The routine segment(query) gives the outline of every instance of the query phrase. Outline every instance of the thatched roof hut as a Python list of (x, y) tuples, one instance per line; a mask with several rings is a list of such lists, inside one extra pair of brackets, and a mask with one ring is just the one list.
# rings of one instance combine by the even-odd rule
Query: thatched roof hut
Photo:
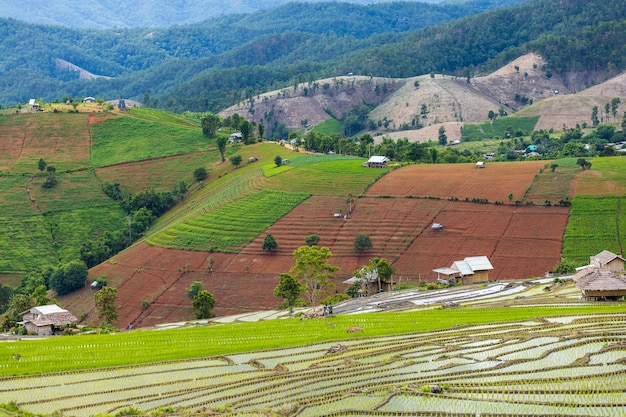
[(615, 299), (626, 296), (626, 278), (607, 268), (602, 268), (588, 267), (575, 274), (572, 278), (575, 284), (581, 291), (584, 297), (588, 298), (605, 299)]

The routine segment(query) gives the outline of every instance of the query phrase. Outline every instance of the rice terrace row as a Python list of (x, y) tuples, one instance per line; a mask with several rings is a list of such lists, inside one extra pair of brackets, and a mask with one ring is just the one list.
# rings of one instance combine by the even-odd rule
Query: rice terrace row
[[(156, 357), (164, 359), (179, 346), (180, 354), (205, 346), (206, 355), (192, 358), (83, 370), (66, 371), (0, 379), (0, 403), (13, 402), (22, 409), (37, 414), (46, 414), (53, 410), (78, 417), (123, 412), (131, 407), (144, 413), (183, 410), (227, 416), (289, 415), (294, 416), (390, 416), (403, 415), (426, 416), (512, 416), (516, 415), (621, 416), (626, 399), (626, 364), (624, 358), (626, 319), (623, 308), (595, 307), (600, 314), (590, 314), (594, 308), (555, 308), (437, 311), (395, 314), (381, 313), (361, 318), (336, 317), (305, 322), (294, 320), (269, 322), (264, 326), (227, 325), (223, 328), (203, 328), (120, 335), (114, 340), (90, 337), (77, 337), (64, 341), (66, 347), (38, 342), (29, 345), (3, 344), (0, 368), (2, 374), (31, 369), (48, 356), (53, 362), (44, 367), (97, 366), (108, 361), (134, 361)], [(236, 351), (244, 346), (266, 346), (294, 338), (323, 338), (327, 341), (276, 349)], [(346, 338), (346, 326), (361, 325), (366, 337)], [(468, 314), (476, 316), (474, 324), (447, 328), (451, 322), (466, 322)], [(437, 315), (440, 327), (418, 324)], [(72, 360), (63, 350), (82, 351)], [(19, 351), (22, 355), (18, 363), (14, 358)], [(517, 321), (501, 322), (517, 316)], [(402, 326), (404, 334), (394, 334)]]

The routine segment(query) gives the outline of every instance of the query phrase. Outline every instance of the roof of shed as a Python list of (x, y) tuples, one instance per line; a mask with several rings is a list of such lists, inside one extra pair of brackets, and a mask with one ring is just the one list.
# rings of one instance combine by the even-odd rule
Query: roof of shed
[(572, 278), (576, 286), (583, 291), (626, 291), (626, 278), (620, 276), (609, 269), (603, 268), (598, 269), (598, 268), (589, 267), (576, 273)]

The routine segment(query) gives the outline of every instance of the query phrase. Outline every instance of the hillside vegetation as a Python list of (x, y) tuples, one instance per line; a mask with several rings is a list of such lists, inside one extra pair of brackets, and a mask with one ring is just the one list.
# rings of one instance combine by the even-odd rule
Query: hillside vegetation
[[(351, 73), (367, 76), (410, 78), (434, 72), (466, 78), (490, 72), (523, 55), (534, 52), (546, 59), (546, 66), (537, 68), (550, 78), (558, 79), (571, 91), (581, 90), (622, 71), (624, 67), (619, 50), (625, 30), (620, 26), (625, 13), (623, 2), (534, 1), (486, 12), (490, 8), (512, 3), (499, 1), (463, 5), (424, 5), (420, 3), (387, 3), (365, 6), (337, 3), (293, 4), (244, 16), (226, 16), (196, 25), (157, 29), (134, 29), (91, 32), (54, 27), (26, 25), (12, 20), (4, 21), (3, 85), (0, 100), (5, 106), (39, 97), (49, 101), (68, 95), (81, 97), (92, 96), (115, 99), (121, 95), (140, 101), (149, 106), (182, 112), (187, 110), (216, 112), (238, 102), (275, 89)], [(79, 73), (58, 68), (54, 62), (58, 57), (94, 74), (111, 77), (86, 80), (78, 79)], [(430, 10), (443, 17), (433, 19)], [(28, 38), (16, 35), (29, 32)], [(337, 25), (337, 15), (343, 18)]]

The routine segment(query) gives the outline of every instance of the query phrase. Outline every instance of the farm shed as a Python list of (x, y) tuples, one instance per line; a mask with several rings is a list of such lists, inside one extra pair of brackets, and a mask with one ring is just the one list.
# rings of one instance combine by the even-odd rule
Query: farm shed
[(603, 250), (603, 251), (596, 255), (590, 257), (590, 265), (599, 268), (607, 268), (614, 272), (624, 271), (625, 260), (624, 258), (607, 250)]
[(382, 168), (386, 167), (389, 161), (388, 157), (382, 156), (371, 156), (368, 161), (364, 162), (363, 165), (364, 167), (375, 168)]
[(368, 295), (374, 293), (381, 292), (385, 292), (393, 290), (393, 282), (388, 282), (379, 279), (378, 269), (374, 269), (366, 272), (365, 270), (361, 269), (361, 276), (354, 276), (347, 280), (342, 283), (351, 285), (357, 282), (361, 282), (361, 287), (358, 293)]
[(485, 166), (485, 165), (484, 161), (479, 161), (477, 162), (476, 163), (476, 168), (484, 168)]
[(30, 99), (29, 102), (30, 111), (35, 111), (33, 112), (39, 111), (40, 107), (39, 103), (35, 100), (37, 99)]
[(235, 132), (237, 133), (232, 133), (229, 138), (229, 141), (233, 143), (236, 142), (240, 142), (243, 140), (243, 136), (241, 132)]
[(437, 282), (440, 283), (448, 284), (456, 283), (457, 278), (461, 276), (460, 271), (456, 269), (448, 267), (443, 267), (434, 269), (433, 268), (433, 272), (437, 273)]
[(54, 334), (55, 327), (69, 325), (78, 322), (78, 320), (73, 314), (66, 310), (61, 308), (57, 304), (48, 305), (35, 307), (21, 313), (22, 319), (23, 320), (17, 323), (24, 325), (28, 333), (35, 333), (40, 336), (49, 336)]
[(453, 262), (450, 268), (459, 271), (464, 284), (471, 284), (481, 282), (489, 282), (489, 270), (494, 269), (487, 256), (476, 256), (474, 257), (467, 257), (463, 260)]
[(94, 103), (96, 99), (94, 97), (88, 96), (90, 97), (85, 97), (83, 100), (83, 102), (87, 104), (91, 104)]
[(607, 299), (617, 299), (626, 295), (626, 278), (618, 275), (613, 271), (608, 268), (597, 268), (592, 266), (588, 266), (575, 274), (572, 278), (575, 284), (581, 291), (584, 298)]

